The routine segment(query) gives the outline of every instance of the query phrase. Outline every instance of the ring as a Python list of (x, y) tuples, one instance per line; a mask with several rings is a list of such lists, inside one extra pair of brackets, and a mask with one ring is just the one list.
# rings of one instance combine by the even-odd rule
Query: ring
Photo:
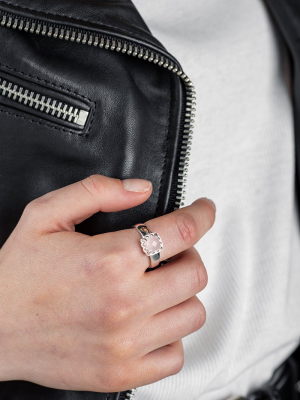
[(162, 240), (159, 235), (155, 232), (150, 231), (145, 224), (138, 223), (140, 224), (136, 224), (131, 228), (136, 228), (142, 237), (140, 240), (142, 249), (145, 254), (150, 257), (150, 264), (152, 268), (157, 266), (160, 261), (160, 253), (163, 249), (163, 244)]

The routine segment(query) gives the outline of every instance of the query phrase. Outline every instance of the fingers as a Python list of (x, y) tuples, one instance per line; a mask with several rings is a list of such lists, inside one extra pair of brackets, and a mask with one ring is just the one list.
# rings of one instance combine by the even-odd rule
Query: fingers
[[(164, 245), (164, 249), (160, 252), (161, 260), (165, 260), (195, 245), (206, 232), (213, 226), (215, 219), (215, 210), (212, 204), (206, 198), (202, 198), (197, 200), (191, 205), (154, 219), (148, 221), (144, 224), (153, 232), (157, 232), (160, 236)], [(123, 231), (107, 233), (103, 235), (94, 236), (97, 247), (99, 242), (105, 239), (106, 247), (109, 251), (118, 252), (119, 256), (124, 260), (124, 265), (127, 265), (129, 260), (131, 261), (130, 266), (131, 269), (137, 269), (139, 273), (143, 273), (150, 265), (149, 257), (143, 252), (140, 243), (141, 236), (136, 229), (128, 229)]]
[(195, 295), (204, 289), (208, 282), (208, 276), (207, 271), (201, 259), (199, 254), (195, 248), (190, 248), (174, 261), (162, 266), (154, 271), (144, 274), (142, 282), (140, 285), (141, 289), (138, 293), (140, 305), (144, 307), (144, 315), (146, 312), (149, 317), (160, 312), (183, 302)]
[(206, 198), (196, 199), (196, 201), (188, 206), (158, 218), (147, 221), (146, 226), (153, 232), (157, 232), (162, 238), (164, 245), (164, 249), (161, 253), (161, 260), (164, 260), (187, 249), (196, 244), (213, 225), (215, 220), (215, 210), (211, 203)]
[(134, 288), (134, 293), (131, 297), (133, 312), (136, 318), (150, 318), (156, 314), (182, 303), (195, 295), (204, 289), (208, 282), (208, 274), (197, 250), (193, 247), (185, 251), (174, 261), (162, 266), (154, 271), (145, 274), (139, 279)]
[(134, 207), (146, 201), (152, 193), (152, 187), (151, 182), (141, 179), (125, 180), (123, 185), (121, 180), (107, 177), (102, 175), (93, 175), (78, 182), (48, 193), (33, 201), (25, 208), (21, 221), (31, 222), (35, 229), (41, 230), (47, 232), (52, 232), (66, 230), (74, 230), (74, 226), (96, 213), (100, 211), (107, 212), (114, 212)]
[(183, 338), (200, 329), (204, 325), (206, 318), (206, 312), (204, 307), (200, 300), (194, 295), (193, 297), (177, 305), (155, 315), (148, 320), (144, 328), (139, 333), (140, 343), (135, 342), (136, 349), (139, 354), (144, 355), (160, 347), (167, 345)]
[(182, 340), (180, 340), (165, 346), (157, 349), (147, 354), (139, 360), (137, 366), (136, 364), (132, 370), (134, 372), (130, 375), (132, 380), (128, 379), (127, 382), (127, 387), (138, 387), (156, 382), (167, 377), (179, 373), (184, 364), (184, 354)]

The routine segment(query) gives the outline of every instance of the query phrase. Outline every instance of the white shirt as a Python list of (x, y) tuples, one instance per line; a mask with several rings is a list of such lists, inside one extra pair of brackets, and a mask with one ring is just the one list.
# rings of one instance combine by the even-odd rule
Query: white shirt
[(206, 308), (206, 322), (201, 329), (184, 338), (185, 364), (179, 373), (138, 389), (136, 400), (222, 400), (234, 394), (245, 395), (269, 379), (273, 371), (298, 346), (300, 337), (300, 236), (296, 210), (294, 181), (295, 173), (294, 140), (292, 106), (289, 90), (289, 69), (286, 48), (262, 1), (258, 0), (133, 0), (152, 32), (180, 62), (184, 70), (194, 83), (197, 91), (197, 108), (185, 205), (202, 196), (210, 198), (217, 204), (216, 224), (196, 245), (208, 272), (208, 286), (197, 295)]

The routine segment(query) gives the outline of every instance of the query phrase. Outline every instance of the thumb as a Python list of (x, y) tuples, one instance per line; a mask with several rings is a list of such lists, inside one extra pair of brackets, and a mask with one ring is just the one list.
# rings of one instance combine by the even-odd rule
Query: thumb
[(122, 180), (108, 177), (101, 175), (92, 175), (78, 182), (48, 193), (34, 200), (27, 205), (22, 216), (22, 220), (27, 222), (34, 227), (34, 230), (45, 232), (53, 232), (69, 230), (74, 230), (74, 226), (96, 213), (100, 211), (105, 212), (113, 212), (123, 210), (134, 207), (146, 201), (150, 196), (152, 192), (152, 185), (150, 181), (139, 179), (128, 179)]

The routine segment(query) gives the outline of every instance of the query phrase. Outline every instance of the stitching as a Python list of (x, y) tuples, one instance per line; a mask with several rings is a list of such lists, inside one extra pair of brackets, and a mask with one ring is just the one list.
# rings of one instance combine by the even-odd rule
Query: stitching
[(89, 127), (86, 134), (85, 135), (85, 136), (89, 136), (90, 131), (93, 124), (94, 119), (96, 114), (97, 103), (95, 103), (93, 111), (93, 114), (91, 120), (89, 124)]
[[(164, 157), (164, 164), (160, 182), (160, 185), (158, 199), (159, 199), (161, 193), (162, 187), (162, 182), (165, 174), (166, 168), (166, 161), (167, 151), (169, 146), (170, 132), (170, 128), (171, 108), (171, 77), (169, 74), (169, 96), (170, 98), (168, 112), (168, 123), (167, 134), (164, 143), (165, 154)], [(159, 203), (157, 201), (157, 208), (156, 206), (155, 216), (157, 216), (157, 212)]]
[(14, 117), (24, 119), (37, 124), (48, 127), (49, 128), (55, 130), (60, 131), (74, 135), (79, 135), (77, 136), (86, 137), (90, 135), (76, 132), (62, 128), (59, 128), (47, 123), (43, 123), (43, 122), (28, 118), (29, 117), (22, 116), (15, 113), (9, 112), (0, 108), (0, 113), (6, 114)]
[(49, 81), (45, 80), (33, 75), (27, 74), (14, 68), (8, 66), (0, 62), (0, 66), (10, 71), (12, 71), (16, 73), (31, 79), (37, 80), (35, 81), (40, 82), (47, 84), (57, 89), (64, 90), (69, 93), (79, 97), (85, 100), (87, 100), (91, 103), (93, 103), (92, 100), (87, 97), (69, 89), (63, 86), (59, 86)]
[[(9, 2), (0, 0), (0, 2), (5, 4), (10, 5), (24, 9), (30, 11), (36, 12), (40, 12), (45, 15), (48, 16), (48, 15), (56, 17), (64, 17), (71, 21), (72, 21), (72, 19), (79, 21), (79, 22), (82, 21), (96, 24), (97, 28), (98, 27), (102, 26), (98, 24), (95, 20), (89, 20), (73, 16), (71, 17), (63, 13), (59, 14), (52, 13), (43, 11), (40, 9), (35, 9), (23, 6), (19, 4), (13, 4)], [(136, 33), (126, 29), (117, 27), (117, 29), (125, 32), (131, 34), (135, 35)], [(105, 23), (104, 26), (114, 29), (116, 29), (116, 27)], [(149, 32), (142, 28), (137, 28), (147, 33), (149, 36)]]
[[(96, 114), (96, 110), (97, 106), (95, 102), (94, 102), (89, 98), (74, 91), (66, 87), (57, 85), (55, 83), (45, 80), (33, 75), (25, 73), (14, 68), (8, 66), (0, 62), (0, 66), (8, 71), (12, 71), (17, 74), (36, 81), (38, 83), (43, 83), (48, 85), (56, 89), (65, 91), (70, 94), (77, 96), (82, 99), (85, 100), (94, 105), (95, 106), (90, 108), (93, 113), (89, 126), (89, 128), (86, 134), (74, 132), (70, 130), (62, 128), (57, 128), (50, 124), (42, 123), (35, 120), (31, 120), (25, 117), (22, 117), (32, 122), (36, 122), (54, 129), (69, 133), (76, 134), (80, 136), (88, 136), (90, 131)], [(16, 114), (10, 114), (13, 115), (19, 116)]]

